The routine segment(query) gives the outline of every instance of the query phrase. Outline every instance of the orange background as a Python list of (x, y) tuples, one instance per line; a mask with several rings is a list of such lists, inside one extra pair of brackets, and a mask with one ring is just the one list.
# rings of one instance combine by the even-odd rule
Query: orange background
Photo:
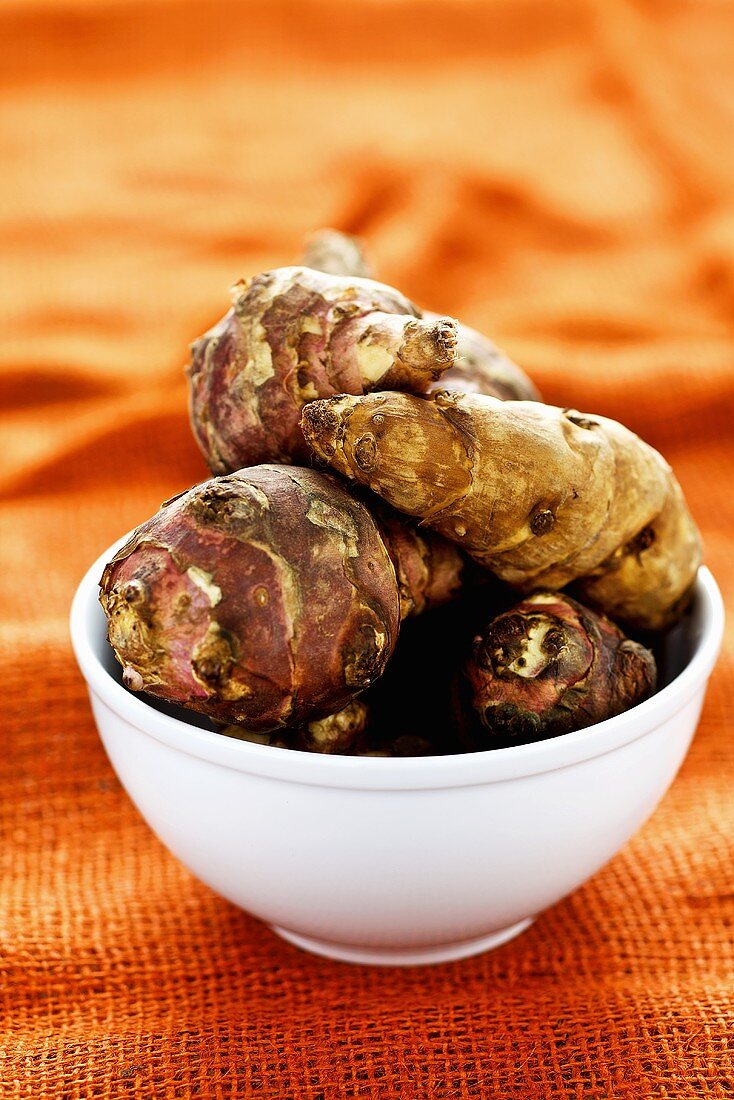
[(187, 344), (226, 309), (228, 285), (239, 275), (294, 259), (306, 231), (327, 223), (364, 235), (383, 277), (427, 306), (455, 314), (489, 332), (533, 375), (549, 400), (619, 417), (661, 449), (677, 471), (705, 535), (708, 561), (730, 600), (734, 591), (734, 462), (734, 7), (720, 0), (452, 0), (68, 1), (0, 2), (2, 293), (0, 639), (4, 748), (0, 761), (0, 937), (0, 1095), (11, 1097), (410, 1097), (731, 1097), (733, 1093), (732, 827), (734, 644), (731, 626), (696, 742), (672, 791), (649, 824), (606, 869), (512, 944), (476, 960), (416, 971), (352, 969), (301, 954), (201, 886), (160, 847), (121, 791), (99, 745), (67, 636), (68, 601), (85, 567), (111, 541), (205, 472), (187, 427), (182, 370)]

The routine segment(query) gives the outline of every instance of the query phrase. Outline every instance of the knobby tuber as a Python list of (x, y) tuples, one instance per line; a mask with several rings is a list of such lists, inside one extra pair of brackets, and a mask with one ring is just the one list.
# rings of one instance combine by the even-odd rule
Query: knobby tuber
[(298, 727), (268, 732), (255, 732), (238, 725), (229, 725), (221, 728), (220, 732), (232, 738), (258, 744), (326, 755), (341, 755), (383, 757), (398, 757), (436, 754), (435, 746), (426, 738), (408, 734), (388, 737), (376, 735), (369, 727), (370, 709), (364, 700), (355, 699), (339, 711), (322, 719), (315, 720)]
[(464, 565), (463, 558), (453, 543), (429, 530), (421, 529), (386, 507), (375, 504), (370, 509), (375, 518), (395, 569), (400, 597), (400, 620), (451, 601), (462, 588)]
[(355, 699), (344, 708), (321, 719), (314, 720), (306, 724), (300, 732), (299, 739), (301, 745), (308, 751), (332, 754), (336, 753), (341, 754), (352, 752), (366, 731), (368, 718), (368, 708), (362, 700)]
[(364, 741), (368, 720), (368, 707), (361, 699), (354, 699), (340, 710), (323, 718), (316, 719), (294, 728), (269, 732), (255, 732), (234, 724), (224, 727), (221, 732), (233, 738), (269, 746), (326, 754), (355, 754)]
[(450, 318), (424, 320), (420, 311), (396, 290), (368, 279), (330, 275), (305, 267), (288, 267), (267, 272), (236, 284), (232, 292), (232, 308), (216, 326), (193, 344), (189, 374), (191, 420), (194, 433), (212, 473), (221, 473), (260, 463), (308, 461), (308, 454), (299, 425), (300, 412), (306, 402), (341, 392), (359, 395), (374, 389), (423, 391), (456, 361), (456, 325)]
[(324, 724), (307, 736), (337, 739), (345, 728), (329, 718), (380, 676), (397, 640), (400, 617), (450, 597), (460, 584), (461, 554), (432, 533), (412, 536), (387, 530), (384, 540), (370, 511), (331, 477), (311, 470), (280, 466), (261, 466), (207, 481), (166, 503), (154, 517), (142, 525), (106, 567), (101, 584), (101, 601), (108, 617), (108, 638), (123, 668), (126, 685), (203, 712), (219, 722), (241, 724), (251, 731), (270, 730), (326, 719)]
[[(435, 382), (429, 387), (429, 391), (438, 387), (468, 393), (479, 393), (505, 400), (540, 400), (540, 394), (531, 379), (488, 338), (465, 324), (457, 323), (457, 345), (456, 362)], [(333, 229), (324, 229), (312, 235), (307, 242), (303, 260), (305, 265), (329, 273), (345, 275), (370, 276), (372, 272), (361, 245), (357, 238)], [(439, 316), (424, 310), (423, 317), (438, 320)]]
[(456, 542), (481, 565), (511, 585), (527, 592), (541, 588), (561, 589), (575, 580), (580, 597), (616, 619), (646, 629), (661, 629), (676, 618), (688, 597), (701, 559), (700, 538), (671, 469), (658, 453), (615, 421), (531, 402), (504, 402), (485, 396), (441, 392), (423, 398), (387, 392), (359, 398), (345, 395), (310, 404), (303, 410), (303, 432), (317, 455), (338, 472), (366, 486), (397, 508)]
[(325, 228), (312, 234), (307, 238), (302, 261), (305, 266), (329, 274), (367, 278), (374, 277), (359, 240), (349, 234), (330, 228)]
[(202, 712), (219, 721), (240, 723), (253, 730), (274, 729), (327, 715), (341, 708), (380, 675), (395, 645), (399, 621), (399, 599), (394, 568), (371, 514), (330, 478), (310, 470), (263, 466), (206, 482), (173, 499), (138, 529), (103, 572), (101, 599), (109, 620), (109, 640), (123, 668), (125, 684)]
[(581, 729), (625, 711), (650, 695), (655, 688), (656, 670), (652, 652), (630, 640), (607, 618), (596, 614), (563, 593), (538, 592), (492, 620), (476, 637), (457, 693), (474, 722), (476, 747), (534, 741)]

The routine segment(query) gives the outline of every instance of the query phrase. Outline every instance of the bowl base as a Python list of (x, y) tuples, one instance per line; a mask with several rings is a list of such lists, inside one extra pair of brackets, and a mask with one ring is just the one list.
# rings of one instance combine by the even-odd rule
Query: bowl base
[(301, 935), (276, 925), (270, 926), (273, 931), (293, 945), (311, 953), (344, 962), (370, 965), (393, 966), (409, 966), (428, 965), (459, 960), (499, 947), (527, 929), (533, 921), (531, 917), (489, 934), (469, 940), (429, 947), (396, 949), (361, 947), (328, 942)]

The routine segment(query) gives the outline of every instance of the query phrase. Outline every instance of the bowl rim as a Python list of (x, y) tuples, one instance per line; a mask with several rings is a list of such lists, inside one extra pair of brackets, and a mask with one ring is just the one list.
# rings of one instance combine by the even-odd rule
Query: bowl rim
[(91, 614), (103, 615), (98, 598), (99, 581), (105, 565), (129, 536), (122, 537), (92, 564), (79, 584), (71, 606), (70, 629), (73, 650), (92, 697), (137, 730), (178, 751), (219, 766), (259, 776), (301, 784), (367, 790), (441, 789), (480, 785), (531, 776), (568, 767), (612, 752), (654, 731), (692, 700), (708, 679), (719, 654), (724, 631), (724, 605), (718, 585), (707, 567), (700, 567), (694, 587), (694, 600), (699, 601), (703, 624), (697, 646), (686, 668), (658, 693), (624, 713), (584, 729), (530, 744), (444, 756), (381, 758), (313, 754), (236, 740), (198, 727), (158, 711), (143, 698), (128, 691), (109, 674), (96, 651), (90, 627)]

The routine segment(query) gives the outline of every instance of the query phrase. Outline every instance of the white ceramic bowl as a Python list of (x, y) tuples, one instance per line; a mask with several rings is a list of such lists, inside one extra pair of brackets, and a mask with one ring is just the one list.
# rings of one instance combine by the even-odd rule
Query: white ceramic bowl
[(206, 719), (150, 701), (126, 691), (105, 636), (105, 619), (98, 602), (98, 580), (114, 546), (93, 565), (78, 588), (71, 614), (71, 636), (103, 743), (123, 786), (158, 837), (199, 879), (294, 943), (314, 952), (347, 961), (404, 965), (454, 960), (497, 946), (526, 928), (536, 914), (565, 896), (594, 874), (641, 827), (673, 780), (693, 736), (723, 633), (723, 609), (719, 591), (708, 569), (700, 570), (691, 617), (672, 636), (665, 659), (673, 678), (655, 696), (620, 717), (545, 742), (466, 755), (420, 758), (356, 758), (307, 754), (230, 739), (208, 729)]

